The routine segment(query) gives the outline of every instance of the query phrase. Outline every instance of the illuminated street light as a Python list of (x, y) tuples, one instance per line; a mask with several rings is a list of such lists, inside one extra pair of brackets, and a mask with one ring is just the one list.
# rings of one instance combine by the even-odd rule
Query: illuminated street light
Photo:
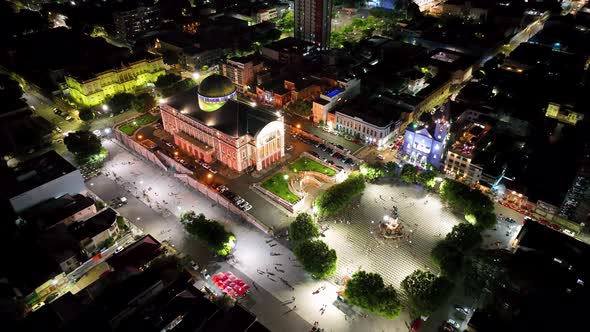
[(138, 183), (143, 184), (145, 182), (142, 180)]
[(252, 107), (256, 107), (257, 105), (257, 103), (255, 102), (251, 102), (250, 104)]
[(207, 176), (208, 179), (210, 179), (214, 176), (210, 173), (208, 173)]
[(276, 113), (275, 113), (277, 117), (280, 117), (281, 115), (280, 111), (276, 111)]
[(162, 104), (166, 102), (167, 101), (163, 98), (159, 98), (158, 100), (159, 104)]
[(143, 135), (139, 134), (141, 135), (138, 135), (138, 139), (141, 139), (139, 140), (143, 139)]
[(299, 125), (298, 123), (296, 126), (297, 129), (300, 129), (301, 127), (300, 123)]
[(109, 110), (109, 106), (105, 104), (102, 105), (102, 110), (104, 111), (108, 111)]
[(198, 80), (200, 78), (200, 74), (198, 72), (194, 72), (192, 73), (192, 77), (194, 80)]
[(53, 280), (52, 280), (51, 284), (53, 285), (57, 285), (58, 281), (55, 279)]
[(179, 152), (178, 154), (178, 151), (174, 151), (174, 155), (177, 156), (178, 156)]
[(111, 129), (109, 128), (105, 128), (104, 130), (105, 134), (110, 134), (111, 133)]
[(284, 179), (286, 180), (290, 177), (288, 175), (284, 175)]

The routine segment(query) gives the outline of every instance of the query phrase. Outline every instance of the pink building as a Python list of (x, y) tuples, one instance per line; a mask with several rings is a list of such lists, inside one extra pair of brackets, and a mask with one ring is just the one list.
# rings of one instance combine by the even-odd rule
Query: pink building
[(209, 162), (217, 160), (236, 171), (241, 172), (251, 167), (257, 170), (263, 169), (273, 164), (284, 156), (284, 127), (283, 118), (271, 113), (265, 112), (234, 100), (235, 92), (235, 87), (229, 79), (219, 75), (214, 75), (204, 79), (198, 89), (189, 90), (168, 98), (160, 107), (164, 129), (174, 136), (176, 144), (183, 150), (196, 158)]

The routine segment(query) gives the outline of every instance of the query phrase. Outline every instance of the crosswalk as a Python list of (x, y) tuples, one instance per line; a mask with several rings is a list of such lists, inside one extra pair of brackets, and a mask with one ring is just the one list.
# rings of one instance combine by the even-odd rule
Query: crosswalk
[[(426, 196), (426, 192), (418, 187), (397, 183), (388, 184), (369, 184), (361, 197), (346, 211), (337, 217), (323, 222), (331, 228), (326, 234), (325, 242), (337, 251), (339, 261), (336, 280), (340, 280), (344, 276), (360, 269), (381, 274), (385, 282), (397, 287), (406, 276), (417, 269), (429, 269), (434, 272), (438, 272), (430, 258), (430, 252), (438, 240), (442, 239), (460, 219), (445, 208), (434, 194)], [(382, 239), (378, 237), (378, 227), (385, 214), (390, 214), (394, 205), (398, 208), (400, 220), (403, 226), (404, 240)]]

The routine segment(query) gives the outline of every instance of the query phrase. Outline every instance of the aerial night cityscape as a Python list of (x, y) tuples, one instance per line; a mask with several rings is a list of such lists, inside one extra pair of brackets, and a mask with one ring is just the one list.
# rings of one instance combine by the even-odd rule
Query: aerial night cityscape
[(0, 0), (0, 183), (0, 332), (198, 332), (310, 332), (536, 332), (589, 331), (590, 275), (590, 21), (588, 0)]

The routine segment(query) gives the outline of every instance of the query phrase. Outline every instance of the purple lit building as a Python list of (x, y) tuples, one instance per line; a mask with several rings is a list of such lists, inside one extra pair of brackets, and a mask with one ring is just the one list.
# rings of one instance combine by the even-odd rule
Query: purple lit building
[(415, 124), (408, 126), (405, 133), (403, 147), (403, 153), (409, 163), (422, 167), (426, 167), (427, 162), (437, 168), (441, 168), (441, 159), (444, 148), (447, 142), (447, 135), (450, 127), (449, 123), (443, 120), (437, 120), (434, 124), (419, 126)]

